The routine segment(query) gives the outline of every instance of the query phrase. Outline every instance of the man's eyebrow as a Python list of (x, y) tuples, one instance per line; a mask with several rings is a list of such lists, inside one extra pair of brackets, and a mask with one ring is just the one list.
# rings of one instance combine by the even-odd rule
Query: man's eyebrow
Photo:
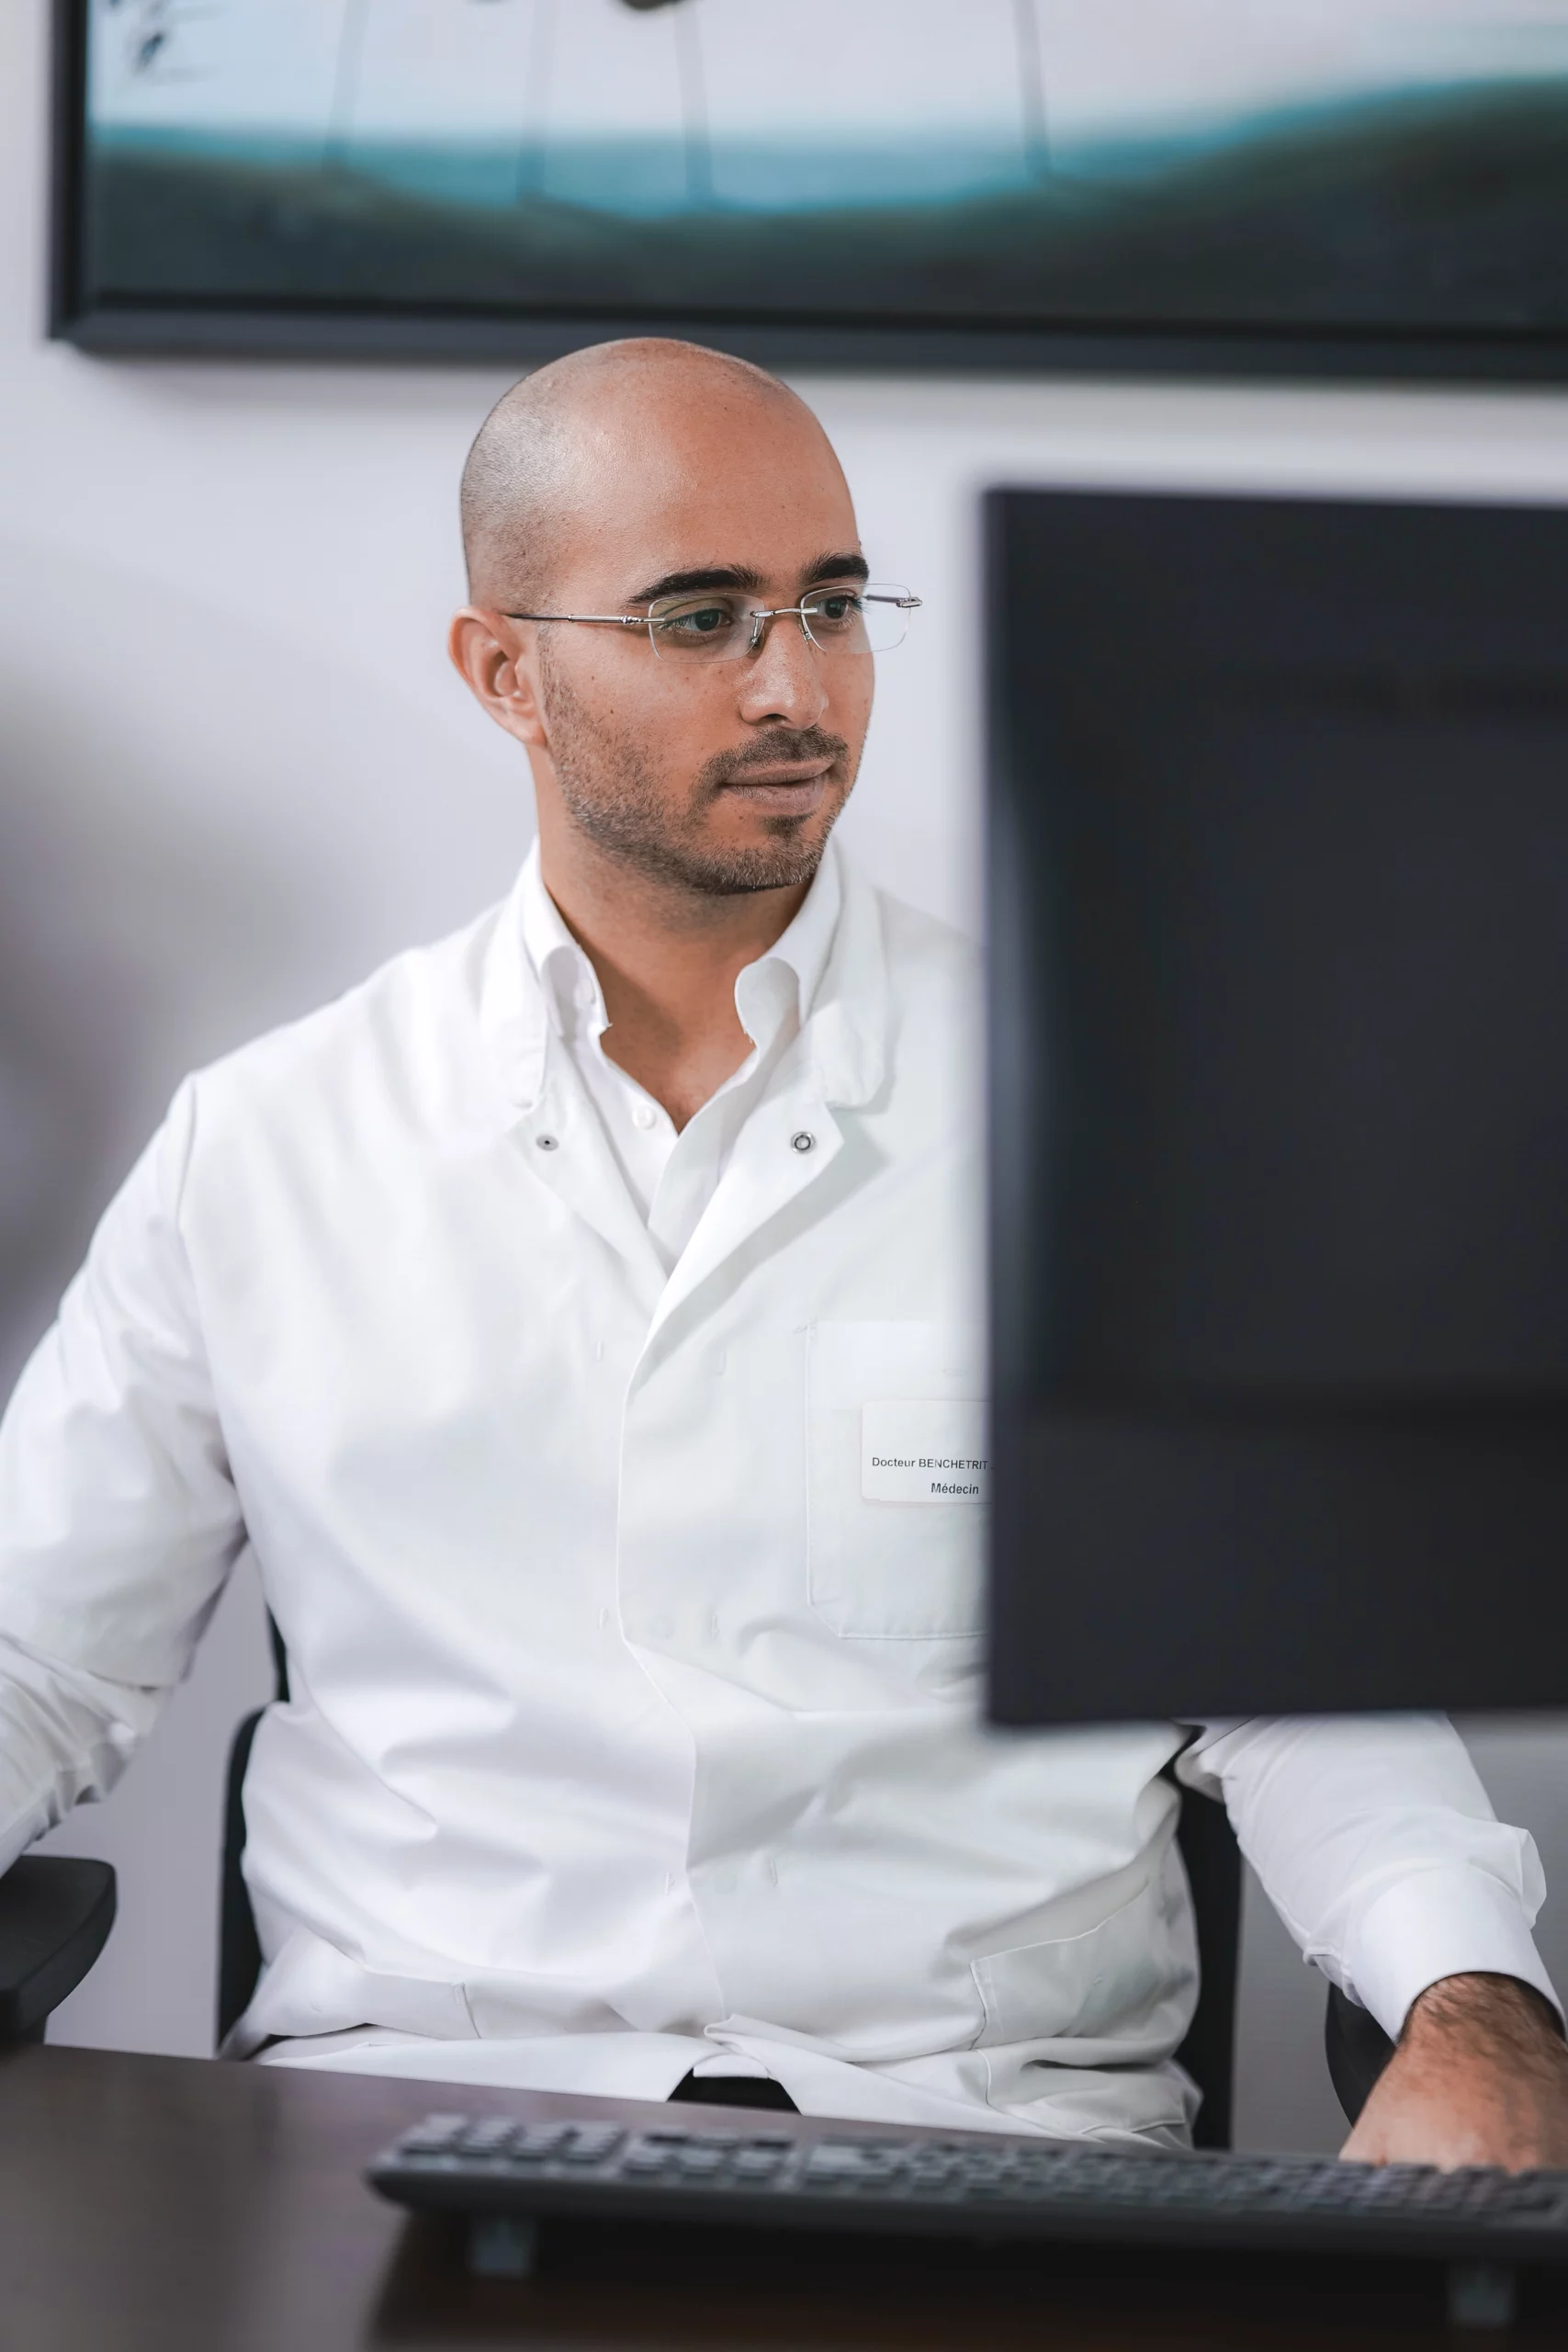
[(871, 576), (867, 560), (860, 553), (837, 551), (818, 557), (806, 569), (802, 578), (808, 583), (829, 579), (852, 579), (864, 582)]
[[(752, 567), (741, 565), (715, 565), (668, 573), (632, 593), (626, 600), (627, 605), (648, 605), (669, 596), (720, 590), (739, 590), (756, 594), (763, 592), (763, 576)], [(832, 551), (815, 558), (805, 569), (801, 578), (807, 585), (826, 580), (851, 579), (863, 581), (869, 578), (869, 567), (863, 556), (854, 552)]]
[(666, 596), (712, 590), (737, 589), (759, 593), (763, 585), (762, 575), (749, 566), (715, 565), (668, 573), (627, 596), (627, 605), (649, 604)]

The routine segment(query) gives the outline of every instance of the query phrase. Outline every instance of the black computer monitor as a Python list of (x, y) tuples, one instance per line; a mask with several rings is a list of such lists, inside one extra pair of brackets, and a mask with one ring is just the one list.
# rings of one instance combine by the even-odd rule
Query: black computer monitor
[(1568, 1702), (1568, 513), (1469, 504), (999, 491), (987, 500), (988, 875), (993, 1423), (992, 1714), (1005, 1724), (1355, 1709), (1548, 1707)]

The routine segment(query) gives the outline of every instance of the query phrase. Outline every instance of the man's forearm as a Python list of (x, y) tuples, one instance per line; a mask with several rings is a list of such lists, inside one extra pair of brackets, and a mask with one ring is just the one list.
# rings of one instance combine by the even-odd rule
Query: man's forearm
[(1344, 2148), (1347, 2157), (1367, 2161), (1502, 2165), (1513, 2169), (1568, 2165), (1568, 2049), (1558, 2012), (1535, 1988), (1511, 1977), (1471, 1973), (1440, 1979), (1413, 2002), (1394, 2052)]

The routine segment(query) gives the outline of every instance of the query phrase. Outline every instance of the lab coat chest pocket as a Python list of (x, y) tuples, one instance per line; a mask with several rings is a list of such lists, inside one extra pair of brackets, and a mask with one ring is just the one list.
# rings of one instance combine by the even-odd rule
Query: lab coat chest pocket
[(811, 1607), (838, 1634), (848, 1638), (926, 1640), (972, 1637), (980, 1628), (988, 1476), (979, 1347), (958, 1328), (929, 1321), (818, 1323), (810, 1332), (807, 1361), (808, 1574)]

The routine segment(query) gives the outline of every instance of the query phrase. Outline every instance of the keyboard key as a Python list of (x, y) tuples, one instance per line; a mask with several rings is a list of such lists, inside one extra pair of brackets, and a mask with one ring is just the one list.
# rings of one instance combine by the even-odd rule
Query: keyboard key
[(854, 2144), (820, 2143), (810, 2152), (806, 2167), (807, 2177), (814, 2180), (844, 2180), (884, 2179), (891, 2177), (896, 2169), (895, 2160), (874, 2149), (863, 2149)]
[(467, 2127), (468, 2119), (463, 2115), (434, 2114), (404, 2134), (399, 2143), (400, 2153), (410, 2155), (423, 2155), (443, 2153), (461, 2136)]
[(505, 2151), (508, 2160), (514, 2164), (528, 2165), (541, 2165), (553, 2159), (570, 2148), (573, 2135), (572, 2127), (546, 2125), (530, 2127), (518, 2126), (513, 2140)]
[(455, 2153), (467, 2156), (491, 2157), (507, 2152), (523, 2129), (514, 2117), (486, 2118), (470, 2124), (456, 2143)]

